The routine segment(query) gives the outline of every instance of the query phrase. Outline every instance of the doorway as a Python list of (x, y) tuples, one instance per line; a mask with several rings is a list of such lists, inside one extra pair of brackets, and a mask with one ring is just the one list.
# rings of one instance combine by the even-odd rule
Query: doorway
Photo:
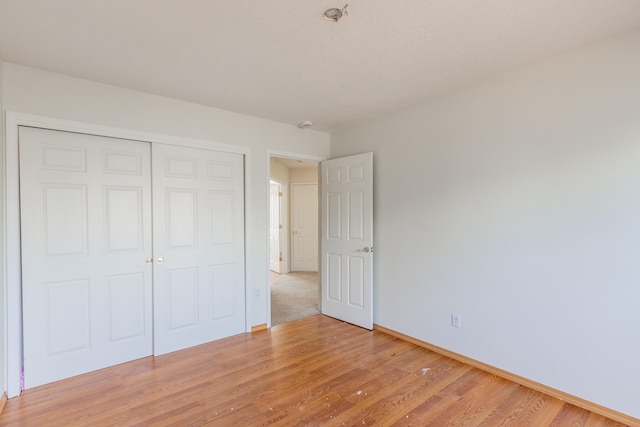
[[(319, 300), (320, 288), (318, 272), (318, 229), (318, 162), (287, 157), (271, 156), (270, 161), (269, 191), (270, 197), (270, 244), (269, 265), (270, 321), (272, 326), (319, 313)], [(279, 188), (279, 196), (276, 198), (276, 188)], [(276, 243), (276, 233), (280, 240)], [(279, 262), (275, 263), (276, 255)], [(279, 222), (274, 220), (279, 216)]]

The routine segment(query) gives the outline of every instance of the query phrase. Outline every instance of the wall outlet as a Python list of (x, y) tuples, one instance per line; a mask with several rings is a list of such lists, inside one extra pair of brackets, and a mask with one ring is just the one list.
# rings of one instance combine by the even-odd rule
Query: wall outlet
[(254, 289), (254, 296), (255, 298), (259, 298), (261, 294), (260, 290), (258, 289)]
[(455, 328), (460, 328), (461, 326), (461, 317), (459, 314), (453, 313), (452, 312), (451, 319), (451, 326)]

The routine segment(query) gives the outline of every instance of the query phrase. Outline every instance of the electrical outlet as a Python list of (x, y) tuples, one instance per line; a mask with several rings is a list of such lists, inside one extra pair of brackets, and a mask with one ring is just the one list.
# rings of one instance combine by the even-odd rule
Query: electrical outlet
[(260, 294), (260, 290), (258, 289), (254, 289), (254, 296), (255, 298), (259, 298), (261, 293)]
[(460, 328), (461, 326), (461, 317), (459, 314), (453, 313), (452, 312), (451, 319), (451, 326), (455, 328)]

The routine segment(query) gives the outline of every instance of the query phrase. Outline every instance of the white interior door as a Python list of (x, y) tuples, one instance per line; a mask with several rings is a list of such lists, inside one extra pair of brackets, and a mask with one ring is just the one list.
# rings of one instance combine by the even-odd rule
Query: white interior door
[(321, 293), (322, 313), (368, 329), (373, 328), (373, 309), (372, 275), (373, 259), (373, 153), (367, 153), (321, 162), (321, 210), (322, 214), (321, 235), (321, 259), (322, 271), (321, 276), (322, 288)]
[(151, 256), (151, 225), (150, 144), (67, 132), (21, 127), (19, 131), (22, 262), (24, 356), (25, 387), (32, 387), (142, 357), (152, 354), (152, 266), (144, 261)]
[(291, 202), (292, 206), (292, 271), (318, 271), (318, 186), (315, 184), (292, 184)]
[(154, 207), (154, 313), (154, 351), (156, 355), (200, 344), (245, 331), (244, 290), (244, 180), (243, 155), (154, 143), (152, 153), (154, 169), (153, 191)]
[(280, 209), (282, 195), (281, 186), (278, 182), (270, 181), (270, 270), (279, 273), (281, 272), (282, 253), (280, 247), (280, 237), (282, 226), (281, 224)]

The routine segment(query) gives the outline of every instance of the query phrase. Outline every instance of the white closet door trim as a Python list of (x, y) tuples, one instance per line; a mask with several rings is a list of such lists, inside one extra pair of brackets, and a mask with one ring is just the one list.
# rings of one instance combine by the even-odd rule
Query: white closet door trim
[[(17, 396), (21, 393), (20, 378), (23, 357), (22, 350), (22, 319), (20, 243), (19, 180), (18, 130), (20, 126), (25, 126), (142, 141), (229, 152), (243, 154), (247, 165), (251, 164), (251, 149), (247, 147), (190, 138), (186, 138), (87, 123), (16, 112), (7, 111), (5, 118), (6, 130), (5, 171), (6, 175), (5, 202), (6, 211), (4, 235), (5, 239), (6, 268), (4, 280), (6, 284), (4, 299), (5, 303), (4, 318), (7, 338), (4, 345), (8, 361), (4, 367), (7, 383), (5, 387), (9, 398)], [(249, 167), (245, 167), (245, 212), (250, 212), (250, 186), (251, 180)], [(245, 331), (250, 332), (250, 307), (246, 306), (249, 299), (245, 299)], [(251, 261), (247, 253), (245, 253), (245, 284), (249, 281), (248, 272)], [(245, 245), (250, 236), (245, 236)]]

